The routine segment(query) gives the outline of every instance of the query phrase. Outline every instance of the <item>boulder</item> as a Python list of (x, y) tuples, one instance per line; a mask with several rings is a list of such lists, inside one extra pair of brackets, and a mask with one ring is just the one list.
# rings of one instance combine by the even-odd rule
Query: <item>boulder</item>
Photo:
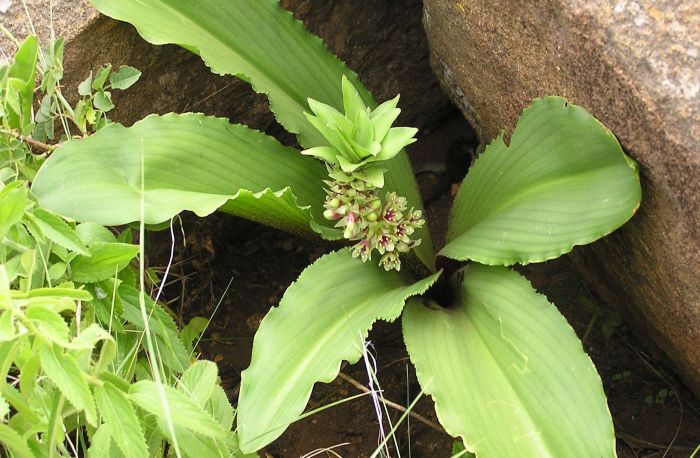
[(586, 280), (604, 301), (621, 309), (638, 336), (677, 371), (694, 392), (700, 397), (700, 146), (700, 3), (692, 1), (652, 0), (538, 0), (517, 3), (507, 0), (425, 0), (423, 21), (431, 50), (431, 64), (443, 87), (476, 130), (481, 141), (488, 141), (501, 131), (511, 132), (522, 109), (536, 96), (561, 95), (589, 110), (615, 133), (626, 151), (640, 163), (644, 200), (638, 214), (619, 231), (588, 247), (577, 247), (572, 258)]

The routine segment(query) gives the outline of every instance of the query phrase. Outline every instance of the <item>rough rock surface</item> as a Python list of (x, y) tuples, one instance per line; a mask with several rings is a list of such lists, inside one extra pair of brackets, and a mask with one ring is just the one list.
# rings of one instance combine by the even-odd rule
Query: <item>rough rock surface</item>
[(615, 133), (628, 153), (641, 164), (643, 202), (639, 212), (623, 229), (591, 246), (574, 250), (574, 262), (605, 301), (623, 309), (640, 338), (662, 352), (698, 396), (700, 393), (700, 146), (700, 3), (694, 1), (652, 0), (540, 0), (529, 2), (467, 0), (425, 0), (423, 21), (431, 49), (431, 61), (441, 83), (485, 142), (502, 130), (511, 131), (522, 109), (536, 96), (561, 95), (588, 109)]
[[(133, 27), (99, 15), (86, 0), (53, 0), (54, 9), (53, 16), (56, 35), (67, 37), (64, 81), (67, 95), (77, 95), (77, 84), (103, 63), (132, 65), (144, 72), (141, 80), (126, 93), (114, 92), (116, 108), (112, 118), (129, 124), (151, 113), (198, 111), (221, 116), (284, 136), (269, 112), (266, 98), (252, 92), (247, 84), (235, 78), (212, 75), (199, 58), (175, 46), (151, 46), (140, 38)], [(403, 123), (421, 128), (430, 126), (451, 103), (442, 93), (437, 79), (431, 76), (427, 43), (424, 34), (420, 33), (422, 9), (420, 0), (401, 2), (378, 2), (369, 0), (333, 2), (313, 2), (309, 0), (283, 0), (282, 5), (293, 12), (310, 30), (322, 37), (330, 49), (356, 71), (380, 101), (402, 93)], [(0, 9), (0, 22), (20, 39), (30, 32), (21, 0), (10, 0), (5, 12)], [(29, 0), (29, 9), (37, 33), (44, 38), (49, 36), (49, 0)], [(12, 43), (0, 33), (0, 48), (9, 56), (13, 50)]]

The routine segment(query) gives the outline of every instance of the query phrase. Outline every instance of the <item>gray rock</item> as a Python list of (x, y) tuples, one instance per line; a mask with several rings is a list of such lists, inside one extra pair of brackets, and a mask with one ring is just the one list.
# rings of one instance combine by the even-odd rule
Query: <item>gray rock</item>
[[(84, 27), (97, 17), (98, 13), (90, 5), (88, 0), (58, 0), (51, 2), (47, 0), (28, 1), (16, 0), (0, 0), (0, 23), (12, 33), (17, 39), (21, 40), (34, 31), (45, 44), (51, 36), (51, 29), (57, 37), (64, 37), (69, 40), (80, 34)], [(0, 33), (0, 59), (7, 58), (13, 54), (16, 49), (8, 37)], [(53, 9), (49, 7), (53, 2)], [(26, 3), (26, 11), (23, 3)]]
[(639, 337), (661, 353), (696, 393), (700, 395), (700, 145), (700, 5), (697, 1), (647, 0), (539, 0), (528, 2), (469, 0), (424, 0), (424, 25), (430, 44), (433, 69), (482, 140), (489, 140), (502, 130), (511, 131), (522, 109), (536, 96), (561, 95), (588, 109), (617, 135), (625, 150), (640, 163), (644, 196), (640, 211), (623, 229), (589, 247), (575, 249), (573, 259), (590, 284), (610, 304), (622, 309)]

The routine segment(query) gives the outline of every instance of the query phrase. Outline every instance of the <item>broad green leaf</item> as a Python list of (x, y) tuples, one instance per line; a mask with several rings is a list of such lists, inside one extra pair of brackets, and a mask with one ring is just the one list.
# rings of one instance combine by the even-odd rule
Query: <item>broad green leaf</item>
[[(35, 223), (35, 219), (25, 213), (25, 216), (22, 221), (22, 225), (27, 231), (31, 238), (31, 243), (34, 249), (39, 245), (43, 247), (46, 244), (47, 240), (43, 233)], [(15, 226), (15, 227), (11, 229), (15, 229), (19, 226)], [(16, 247), (12, 247), (16, 249)]]
[[(75, 312), (76, 308), (75, 302), (68, 297), (59, 297), (61, 296), (49, 297), (40, 296), (38, 297), (32, 297), (26, 300), (21, 301), (22, 305), (26, 305), (29, 310), (37, 307), (46, 309), (56, 313)], [(22, 293), (17, 294), (22, 296)]]
[(96, 223), (87, 222), (76, 225), (76, 232), (83, 243), (89, 247), (98, 242), (111, 243), (121, 242), (124, 243), (131, 243), (118, 240), (117, 238), (109, 229)]
[(39, 352), (42, 368), (48, 377), (59, 389), (68, 401), (79, 410), (84, 411), (87, 422), (94, 426), (97, 426), (97, 415), (94, 402), (84, 374), (83, 374), (75, 361), (58, 347), (54, 345), (41, 345)]
[(362, 355), (368, 331), (376, 320), (392, 321), (398, 317), (408, 297), (423, 293), (436, 279), (439, 273), (417, 282), (397, 272), (387, 272), (375, 265), (352, 258), (346, 249), (324, 256), (307, 268), (286, 292), (278, 307), (273, 308), (263, 320), (255, 336), (250, 367), (242, 373), (238, 411), (238, 432), (242, 450), (247, 453), (257, 450), (273, 441), (301, 414), (317, 381), (330, 382), (337, 376), (342, 361), (357, 362)]
[(0, 241), (7, 234), (11, 227), (18, 223), (24, 215), (27, 202), (28, 189), (23, 182), (17, 181), (6, 186), (0, 190)]
[[(16, 170), (10, 167), (0, 167), (0, 183), (5, 184), (13, 181), (17, 177), (18, 173)], [(0, 157), (0, 161), (4, 161), (5, 158)]]
[(74, 288), (72, 283), (67, 283), (51, 288), (39, 288), (33, 289), (25, 293), (18, 292), (14, 292), (13, 297), (18, 298), (43, 298), (66, 299), (81, 300), (88, 301), (92, 300), (91, 294), (87, 291)]
[(109, 78), (112, 89), (124, 90), (130, 87), (137, 82), (141, 75), (140, 71), (130, 66), (122, 65), (118, 71), (112, 73)]
[(137, 416), (131, 404), (124, 393), (110, 383), (105, 383), (101, 386), (95, 387), (95, 397), (99, 411), (112, 439), (126, 457), (148, 457), (148, 453), (144, 435)]
[(121, 317), (123, 310), (123, 304), (120, 297), (116, 292), (121, 282), (119, 279), (110, 279), (88, 286), (95, 297), (92, 303), (97, 320), (105, 326), (109, 326), (110, 322), (114, 330), (123, 330), (121, 320), (115, 320), (114, 317)]
[(35, 126), (31, 136), (36, 140), (45, 141), (48, 139), (55, 140), (54, 119), (52, 116), (52, 106), (54, 101), (51, 95), (44, 95), (41, 100), (38, 110), (35, 115)]
[[(158, 345), (161, 349), (162, 362), (165, 366), (175, 369), (178, 373), (184, 371), (188, 366), (190, 353), (186, 350), (179, 337), (176, 324), (171, 316), (159, 305), (155, 304), (148, 295), (144, 295), (145, 304), (149, 318), (149, 325), (151, 332), (155, 334)], [(139, 297), (140, 292), (136, 289), (123, 285), (119, 289), (119, 296), (121, 297), (123, 309), (122, 318), (133, 324), (140, 330), (145, 331), (145, 326), (140, 308)]]
[[(106, 370), (116, 355), (116, 342), (108, 332), (97, 324), (93, 323), (83, 330), (79, 335), (75, 337), (71, 343), (71, 348), (74, 349), (73, 353), (78, 361), (82, 358), (90, 362), (96, 351), (97, 342), (102, 342), (99, 352), (98, 358), (91, 370), (92, 373), (97, 375)], [(87, 362), (84, 367), (88, 366)]]
[(128, 227), (127, 228), (121, 231), (117, 236), (117, 241), (123, 243), (133, 243), (134, 240), (132, 228)]
[(572, 250), (574, 246), (590, 243), (610, 233), (630, 219), (640, 205), (641, 191), (636, 164), (624, 154), (613, 134), (585, 110), (558, 96), (534, 100), (531, 106), (524, 111), (507, 146), (500, 135), (475, 162), (461, 186), (455, 201), (448, 232), (448, 242), (439, 254), (458, 260), (468, 259), (491, 265), (539, 262), (557, 257)]
[[(149, 324), (152, 331), (158, 334), (167, 335), (172, 332), (177, 336), (178, 327), (173, 318), (159, 305), (154, 303), (152, 299), (145, 293), (144, 298), (147, 312), (149, 317)], [(145, 327), (140, 312), (139, 290), (135, 288), (124, 285), (119, 285), (118, 294), (122, 300), (124, 308), (124, 318), (141, 329)]]
[(213, 390), (212, 395), (207, 404), (207, 409), (206, 409), (223, 428), (224, 430), (228, 431), (232, 430), (234, 418), (234, 411), (226, 394), (222, 387), (220, 385), (216, 385)]
[(95, 95), (93, 101), (95, 108), (106, 112), (111, 110), (115, 107), (112, 101), (110, 92), (99, 90)]
[(94, 432), (90, 439), (90, 446), (87, 453), (88, 458), (122, 458), (123, 456), (119, 448), (114, 445), (111, 437), (110, 430), (106, 424), (103, 424)]
[(4, 310), (0, 310), (0, 342), (7, 342), (15, 339), (17, 336), (15, 329), (13, 315), (12, 311), (8, 309)]
[(78, 85), (78, 94), (82, 96), (87, 96), (91, 95), (92, 74), (92, 70), (88, 77), (84, 80)]
[(217, 366), (214, 362), (205, 360), (198, 360), (184, 372), (179, 381), (177, 387), (179, 390), (188, 396), (200, 406), (203, 408), (211, 397), (217, 382), (218, 374), (218, 370)]
[(96, 242), (90, 248), (91, 256), (78, 256), (71, 262), (72, 274), (72, 279), (77, 282), (86, 283), (93, 283), (105, 280), (113, 277), (120, 271), (126, 267), (132, 259), (138, 255), (139, 251), (139, 246), (129, 244)]
[(97, 90), (101, 90), (104, 86), (104, 84), (109, 76), (112, 68), (112, 64), (106, 64), (98, 70), (92, 83), (92, 89)]
[(90, 101), (85, 99), (80, 99), (75, 107), (74, 114), (74, 121), (76, 125), (77, 125), (81, 132), (86, 132), (86, 128), (87, 114), (88, 108), (92, 108), (92, 105)]
[(169, 412), (173, 425), (185, 428), (193, 432), (209, 437), (222, 439), (226, 433), (213, 417), (206, 412), (186, 395), (167, 385), (159, 387), (155, 382), (147, 380), (132, 384), (129, 395), (130, 399), (139, 407), (165, 421), (166, 413), (161, 397), (160, 390), (164, 390)]
[(78, 253), (70, 252), (66, 249), (59, 245), (55, 244), (51, 247), (51, 254), (55, 255), (60, 261), (66, 264), (66, 269), (69, 262), (78, 255)]
[(163, 456), (168, 447), (163, 440), (163, 435), (159, 429), (160, 424), (157, 417), (150, 415), (145, 416), (142, 421), (146, 432), (146, 436), (149, 448), (149, 456), (154, 457), (159, 457)]
[(142, 196), (144, 221), (148, 224), (158, 224), (187, 209), (203, 217), (222, 206), (224, 211), (294, 232), (309, 232), (311, 218), (317, 223), (312, 227), (330, 237), (341, 231), (319, 226), (327, 223), (321, 215), (325, 196), (322, 188), (325, 171), (321, 164), (291, 148), (285, 147), (271, 137), (241, 125), (234, 125), (223, 119), (198, 114), (150, 116), (128, 128), (113, 123), (89, 138), (68, 142), (54, 152), (39, 171), (32, 188), (43, 207), (79, 221), (91, 221), (106, 225), (118, 225), (140, 220)]
[(19, 458), (34, 458), (34, 455), (28, 445), (26, 440), (16, 431), (6, 424), (0, 422), (0, 443), (5, 447), (13, 454), (12, 456)]
[[(18, 415), (22, 415), (22, 417), (33, 424), (41, 426), (42, 420), (37, 415), (35, 411), (30, 407), (25, 398), (15, 387), (5, 382), (6, 383), (0, 383), (0, 392), (5, 399), (17, 412), (13, 415), (13, 419)], [(0, 350), (6, 350), (1, 343), (0, 345)], [(14, 355), (8, 355), (11, 360)]]
[(56, 262), (49, 267), (48, 272), (48, 276), (51, 281), (55, 281), (61, 279), (65, 274), (67, 270), (68, 265), (64, 262)]
[[(105, 371), (99, 374), (98, 378), (103, 381), (111, 384), (124, 393), (128, 393), (130, 386), (129, 381), (116, 374), (112, 372)], [(133, 340), (125, 336), (124, 341)], [(129, 363), (122, 362), (122, 364), (127, 364)], [(121, 352), (125, 350), (120, 348)], [(141, 345), (138, 342), (137, 345)], [(122, 342), (120, 339), (120, 343)]]
[[(341, 79), (345, 75), (369, 107), (374, 108), (376, 103), (354, 73), (325, 47), (320, 39), (308, 33), (301, 22), (297, 21), (274, 0), (210, 0), (199, 2), (156, 0), (145, 2), (116, 2), (108, 0), (93, 0), (93, 4), (105, 15), (133, 24), (143, 38), (154, 44), (177, 44), (199, 55), (215, 73), (235, 75), (251, 83), (254, 90), (268, 96), (272, 110), (281, 124), (289, 131), (297, 134), (301, 145), (305, 148), (327, 145), (325, 139), (307, 120), (303, 113), (309, 109), (306, 101), (310, 98), (343, 110)], [(422, 208), (422, 203), (407, 155), (403, 152), (388, 162), (385, 189), (406, 197), (411, 207)], [(434, 255), (430, 236), (426, 226), (417, 231), (416, 237), (422, 239), (422, 244), (415, 249), (416, 254), (429, 268), (434, 269)], [(296, 190), (293, 186), (292, 191), (300, 201), (305, 202)]]
[(38, 439), (39, 434), (46, 430), (42, 425), (30, 422), (24, 415), (16, 414), (8, 425), (18, 431), (22, 431), (29, 447), (33, 454), (34, 458), (42, 456), (44, 449)]
[(32, 400), (38, 398), (36, 388), (40, 381), (39, 372), (41, 369), (40, 359), (38, 354), (34, 353), (32, 357), (18, 365), (20, 372), (19, 380), (21, 392), (21, 394), (25, 399)]
[(12, 395), (17, 393), (17, 397), (21, 399), (16, 389), (2, 380), (5, 380), (14, 361), (18, 355), (19, 341), (10, 341), (8, 342), (0, 342), (0, 392), (7, 401), (14, 406)]
[(36, 65), (39, 49), (39, 45), (37, 37), (32, 35), (27, 37), (16, 52), (13, 64), (10, 67), (8, 72), (9, 86), (9, 94), (7, 94), (7, 101), (11, 102), (11, 99), (17, 103), (8, 103), (9, 113), (7, 113), (7, 120), (11, 128), (20, 129), (24, 134), (31, 124), (32, 118), (32, 109), (35, 81)]
[(40, 334), (39, 337), (46, 339), (63, 347), (69, 346), (68, 336), (70, 331), (67, 324), (61, 315), (44, 304), (37, 304), (28, 307), (26, 311), (26, 318), (30, 321)]
[(185, 346), (190, 352), (194, 351), (194, 345), (195, 343), (206, 329), (209, 323), (208, 319), (201, 317), (193, 317), (183, 328), (180, 334), (181, 340)]
[(27, 230), (24, 225), (20, 225), (14, 224), (7, 233), (4, 242), (5, 245), (11, 247), (22, 254), (26, 254), (26, 252), (31, 251), (35, 248), (37, 240)]
[(21, 266), (26, 274), (26, 278), (20, 281), (20, 290), (25, 290), (39, 287), (43, 282), (42, 274), (44, 273), (44, 269), (42, 267), (42, 260), (38, 254), (39, 249), (35, 247), (21, 255)]
[(38, 208), (31, 213), (34, 222), (42, 232), (44, 236), (65, 248), (83, 255), (89, 256), (89, 252), (75, 231), (62, 219), (58, 216), (44, 209)]
[(21, 265), (21, 261), (22, 255), (18, 254), (9, 258), (3, 266), (6, 270), (7, 279), (13, 283), (17, 277), (21, 275), (24, 277), (25, 273)]
[(440, 422), (449, 434), (462, 437), (467, 448), (480, 457), (516, 456), (521, 457), (615, 457), (615, 435), (602, 384), (596, 370), (573, 330), (562, 315), (519, 274), (506, 268), (473, 264), (464, 273), (463, 284), (454, 286), (462, 293), (456, 304), (446, 309), (429, 309), (416, 300), (408, 304), (403, 316), (404, 338), (422, 388), (433, 397)]

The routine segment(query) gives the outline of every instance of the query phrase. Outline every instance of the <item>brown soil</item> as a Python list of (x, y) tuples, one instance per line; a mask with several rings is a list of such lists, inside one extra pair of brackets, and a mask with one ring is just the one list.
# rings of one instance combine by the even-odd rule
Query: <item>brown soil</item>
[[(332, 248), (326, 244), (306, 240), (223, 214), (216, 214), (202, 220), (186, 215), (182, 224), (186, 240), (184, 248), (181, 234), (177, 234), (175, 262), (170, 279), (175, 280), (164, 292), (170, 306), (183, 322), (194, 316), (214, 317), (199, 348), (203, 356), (218, 362), (224, 387), (235, 403), (241, 372), (249, 363), (253, 335), (264, 314), (279, 301), (288, 286), (308, 264)], [(659, 361), (650, 360), (614, 313), (600, 305), (565, 258), (521, 269), (538, 290), (546, 294), (570, 321), (600, 372), (615, 423), (619, 457), (688, 457), (700, 441), (700, 404)], [(337, 446), (333, 451), (343, 457), (362, 457), (371, 455), (378, 443), (378, 424), (371, 398), (361, 397), (314, 415), (291, 426), (283, 436), (264, 450), (263, 456), (298, 457), (319, 449)], [(427, 212), (438, 244), (448, 216), (452, 188), (459, 180), (474, 150), (473, 135), (461, 118), (456, 116), (440, 120), (411, 151), (423, 195), (429, 206)], [(379, 379), (386, 398), (405, 406), (421, 391), (404, 347), (399, 325), (379, 322), (368, 336), (374, 346)], [(391, 456), (448, 457), (454, 440), (446, 434), (412, 418), (398, 429), (395, 443), (390, 444)], [(318, 384), (313, 393), (309, 409), (350, 397), (359, 392), (347, 379), (339, 378), (330, 384)], [(170, 234), (165, 231), (149, 235), (151, 265), (164, 265), (170, 246)], [(436, 422), (431, 400), (423, 397), (413, 411)], [(366, 385), (367, 375), (361, 364), (343, 368), (344, 374)], [(390, 410), (393, 423), (402, 412)], [(321, 452), (314, 456), (337, 456), (330, 452)]]

